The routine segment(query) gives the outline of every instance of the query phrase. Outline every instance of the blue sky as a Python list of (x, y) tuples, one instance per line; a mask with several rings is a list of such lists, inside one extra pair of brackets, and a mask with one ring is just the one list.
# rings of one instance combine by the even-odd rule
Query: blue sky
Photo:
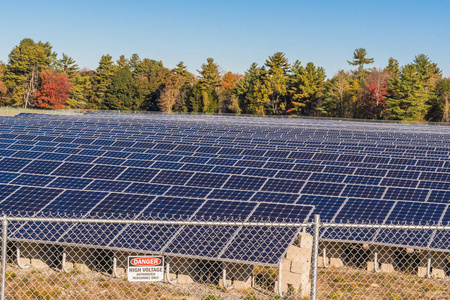
[(267, 57), (278, 51), (284, 52), (291, 62), (298, 59), (304, 64), (310, 61), (325, 68), (329, 78), (340, 69), (351, 69), (346, 60), (350, 59), (355, 48), (365, 47), (369, 57), (375, 58), (374, 67), (385, 67), (389, 57), (397, 58), (402, 65), (411, 62), (417, 54), (424, 53), (440, 66), (445, 76), (450, 76), (450, 0), (371, 1), (326, 0), (306, 1), (237, 1), (233, 0), (223, 1), (149, 1), (141, 0), (117, 1), (73, 0), (65, 1), (7, 1), (0, 2), (0, 60), (5, 61), (11, 49), (25, 37), (49, 42), (58, 54), (65, 53), (74, 58), (81, 67), (95, 69), (101, 56), (110, 53), (116, 60), (122, 53), (128, 57), (135, 52), (142, 58), (146, 57), (163, 61), (165, 66), (172, 68), (182, 59), (192, 73), (209, 57), (214, 58), (223, 72), (230, 71), (244, 73), (253, 61), (263, 65)]

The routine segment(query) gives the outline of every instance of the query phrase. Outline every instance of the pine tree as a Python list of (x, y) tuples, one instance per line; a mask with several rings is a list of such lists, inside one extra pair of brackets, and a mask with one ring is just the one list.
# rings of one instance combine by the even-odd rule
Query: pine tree
[(287, 75), (289, 71), (290, 65), (283, 52), (276, 52), (275, 54), (269, 57), (266, 61), (265, 66), (267, 69), (267, 71), (263, 71), (264, 86), (268, 87), (269, 92), (270, 106), (270, 112), (274, 114), (280, 114), (285, 112), (287, 107), (287, 86), (288, 80)]
[(358, 66), (358, 69), (353, 73), (360, 79), (358, 80), (363, 81), (366, 74), (366, 70), (364, 69), (364, 65), (373, 63), (374, 62), (374, 58), (367, 58), (367, 53), (365, 49), (363, 48), (357, 48), (353, 53), (353, 60), (351, 61), (346, 60), (350, 65), (357, 66)]
[(68, 75), (69, 79), (71, 79), (74, 74), (79, 70), (79, 68), (74, 59), (70, 57), (64, 53), (62, 53), (62, 58), (58, 60), (56, 60), (55, 65), (55, 69)]
[(112, 76), (110, 84), (106, 93), (105, 104), (108, 109), (119, 110), (137, 110), (140, 108), (133, 102), (135, 91), (134, 86), (134, 82), (131, 71), (128, 67), (122, 67)]
[(296, 114), (310, 115), (314, 113), (322, 96), (325, 78), (325, 72), (323, 68), (317, 67), (311, 62), (304, 67), (300, 66), (296, 67), (296, 72), (293, 76), (291, 86), (289, 92), (292, 98), (292, 103), (291, 113)]
[(218, 101), (217, 90), (220, 85), (220, 76), (219, 67), (212, 58), (208, 58), (206, 64), (202, 64), (201, 70), (197, 70), (201, 76), (200, 80), (200, 84), (202, 89), (202, 106), (204, 112), (218, 112)]
[(93, 99), (92, 104), (95, 108), (99, 109), (107, 107), (105, 103), (106, 94), (110, 86), (112, 80), (117, 70), (117, 66), (113, 63), (112, 56), (108, 55), (103, 55), (100, 60), (96, 75), (94, 77), (94, 86), (93, 84), (94, 91), (94, 95)]
[(391, 74), (391, 77), (398, 77), (400, 72), (399, 64), (398, 60), (394, 59), (395, 58), (390, 57), (388, 61), (388, 66), (384, 70)]
[(401, 68), (399, 78), (394, 78), (390, 81), (388, 86), (389, 94), (387, 101), (387, 106), (389, 110), (391, 119), (418, 121), (424, 120), (429, 107), (427, 103), (429, 99), (429, 95), (421, 81), (421, 74), (419, 73), (415, 64), (408, 64)]

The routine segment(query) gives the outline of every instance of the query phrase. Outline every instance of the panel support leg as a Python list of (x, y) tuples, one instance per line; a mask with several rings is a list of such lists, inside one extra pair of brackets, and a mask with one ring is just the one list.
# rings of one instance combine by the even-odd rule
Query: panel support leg
[(20, 251), (19, 247), (17, 247), (16, 252), (17, 266), (22, 269), (27, 269), (31, 267), (31, 265), (30, 264), (22, 265), (20, 259)]
[(170, 279), (169, 273), (170, 271), (170, 263), (167, 262), (166, 265), (166, 279), (169, 284), (173, 284), (177, 282), (178, 280), (177, 278), (173, 279)]

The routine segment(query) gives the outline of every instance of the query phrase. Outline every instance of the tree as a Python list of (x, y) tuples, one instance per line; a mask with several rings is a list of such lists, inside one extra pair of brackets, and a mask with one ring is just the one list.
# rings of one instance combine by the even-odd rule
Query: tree
[(73, 78), (71, 77), (79, 70), (78, 66), (73, 58), (70, 57), (64, 53), (62, 53), (62, 58), (58, 60), (56, 60), (55, 65), (55, 69), (68, 75), (69, 78)]
[(366, 79), (364, 87), (364, 91), (362, 95), (363, 104), (362, 108), (361, 117), (368, 118), (375, 118), (379, 119), (383, 117), (386, 113), (386, 101), (388, 81), (391, 75), (388, 71), (378, 69), (374, 68), (369, 74)]
[(18, 46), (14, 47), (8, 57), (9, 59), (5, 76), (5, 82), (7, 87), (11, 92), (12, 97), (10, 103), (15, 106), (23, 106), (26, 108), (31, 105), (33, 105), (35, 93), (38, 87), (40, 72), (50, 66), (55, 59), (56, 55), (52, 50), (52, 48), (48, 42), (44, 43), (40, 41), (36, 43), (32, 39), (26, 38), (21, 41)]
[(93, 77), (97, 74), (93, 71), (87, 70), (83, 70), (75, 73), (70, 80), (72, 84), (72, 87), (69, 94), (69, 98), (66, 102), (66, 106), (69, 108), (96, 108), (90, 106), (90, 99), (92, 96), (92, 85)]
[(367, 54), (366, 50), (363, 48), (357, 48), (353, 53), (353, 60), (351, 61), (346, 60), (349, 64), (354, 66), (358, 66), (358, 69), (354, 72), (355, 74), (361, 81), (364, 80), (365, 74), (366, 72), (364, 68), (364, 65), (373, 63), (374, 62), (374, 58), (366, 58)]
[(276, 52), (275, 54), (271, 56), (266, 60), (265, 67), (268, 68), (267, 71), (262, 70), (263, 74), (264, 85), (268, 87), (270, 103), (271, 113), (275, 114), (279, 114), (284, 113), (287, 107), (287, 75), (289, 71), (290, 65), (284, 53), (280, 52)]
[(388, 107), (391, 119), (405, 120), (422, 121), (424, 119), (429, 107), (427, 103), (429, 99), (429, 94), (426, 90), (422, 82), (422, 77), (415, 64), (408, 64), (401, 68), (400, 72), (400, 76), (389, 81), (388, 87), (389, 95), (387, 99), (387, 107)]
[(41, 72), (40, 79), (41, 83), (39, 89), (35, 93), (36, 100), (35, 103), (36, 107), (51, 109), (63, 109), (69, 96), (69, 92), (72, 85), (69, 80), (66, 74), (58, 72), (53, 69), (48, 69)]
[(432, 62), (429, 57), (423, 54), (415, 56), (413, 63), (416, 68), (421, 82), (424, 86), (426, 92), (431, 92), (436, 83), (442, 78), (442, 72), (437, 66), (437, 64)]
[(134, 81), (130, 69), (126, 66), (116, 71), (112, 78), (106, 94), (105, 100), (105, 104), (108, 109), (119, 110), (138, 110), (140, 106), (133, 102), (135, 92), (134, 85)]
[(296, 67), (296, 73), (293, 74), (291, 86), (289, 92), (292, 99), (292, 105), (290, 112), (294, 114), (310, 115), (314, 113), (319, 102), (322, 97), (325, 78), (325, 70), (321, 67), (316, 67), (311, 61), (305, 67), (301, 66)]
[(430, 100), (430, 108), (426, 116), (427, 120), (437, 122), (450, 122), (450, 78), (444, 78), (437, 82), (435, 87), (433, 96)]
[(391, 74), (391, 77), (398, 77), (400, 72), (399, 64), (398, 60), (394, 59), (395, 58), (390, 57), (388, 61), (388, 65), (385, 69), (385, 71)]
[(3, 98), (7, 93), (7, 88), (3, 80), (4, 80), (4, 75), (6, 71), (6, 66), (1, 60), (0, 63), (0, 105), (4, 104), (3, 103)]
[(325, 87), (325, 99), (322, 105), (319, 109), (324, 115), (332, 116), (345, 117), (349, 116), (348, 110), (351, 96), (350, 97), (352, 75), (347, 72), (341, 70), (329, 81), (328, 81)]
[(202, 106), (204, 112), (216, 112), (218, 109), (218, 101), (217, 90), (220, 85), (220, 76), (219, 67), (212, 58), (208, 58), (206, 64), (202, 64), (201, 69), (196, 71), (200, 73), (200, 85), (202, 89)]
[(230, 72), (226, 72), (222, 77), (221, 82), (221, 88), (219, 96), (219, 112), (228, 112), (239, 113), (241, 112), (237, 95), (235, 94), (235, 90), (240, 80), (242, 80), (242, 75)]
[(94, 81), (93, 86), (94, 92), (94, 96), (91, 101), (93, 108), (101, 109), (105, 107), (105, 102), (106, 94), (108, 90), (115, 73), (117, 69), (117, 67), (114, 63), (110, 54), (102, 56), (99, 62), (99, 66), (97, 67), (96, 74), (93, 79)]

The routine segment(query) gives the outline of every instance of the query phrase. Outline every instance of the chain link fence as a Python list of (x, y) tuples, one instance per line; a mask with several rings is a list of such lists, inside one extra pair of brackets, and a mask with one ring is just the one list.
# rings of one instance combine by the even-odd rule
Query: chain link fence
[(1, 299), (203, 299), (207, 300), (236, 299), (450, 299), (450, 265), (449, 244), (446, 233), (450, 227), (436, 226), (321, 223), (318, 217), (312, 223), (296, 223), (292, 220), (266, 222), (259, 220), (246, 221), (227, 219), (201, 220), (167, 217), (137, 218), (133, 216), (108, 217), (100, 216), (79, 217), (62, 215), (30, 216), (23, 214), (19, 216), (4, 216), (1, 231)]

